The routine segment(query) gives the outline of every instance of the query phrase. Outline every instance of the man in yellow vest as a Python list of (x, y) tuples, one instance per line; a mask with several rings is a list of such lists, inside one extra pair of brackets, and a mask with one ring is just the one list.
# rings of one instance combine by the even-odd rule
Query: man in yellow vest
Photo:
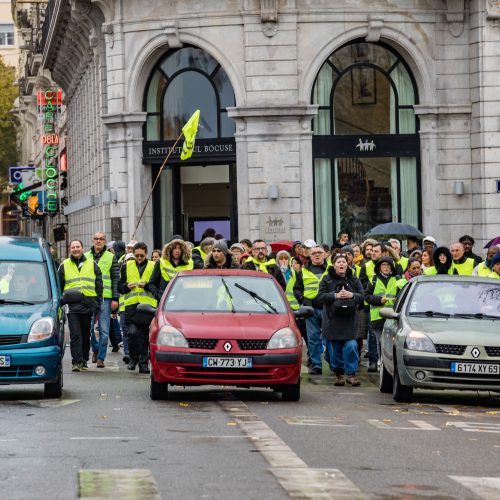
[(459, 242), (455, 242), (450, 246), (450, 250), (452, 255), (452, 266), (454, 270), (460, 275), (465, 275), (469, 276), (472, 275), (475, 265), (474, 259), (466, 256), (463, 244)]
[(484, 260), (479, 256), (472, 252), (475, 241), (473, 237), (468, 235), (462, 235), (458, 241), (463, 244), (464, 250), (464, 255), (468, 258), (472, 258), (474, 261), (474, 266), (478, 265)]
[(327, 273), (327, 264), (325, 260), (326, 255), (322, 247), (317, 245), (311, 247), (309, 253), (310, 261), (304, 265), (301, 271), (297, 273), (293, 290), (294, 295), (299, 303), (303, 305), (314, 307), (314, 314), (306, 319), (306, 324), (308, 348), (310, 362), (309, 375), (322, 375), (322, 350), (323, 345), (321, 332), (322, 322), (322, 311), (323, 307), (322, 303), (317, 300), (320, 281)]
[(241, 269), (256, 271), (261, 271), (273, 275), (284, 290), (286, 289), (286, 282), (279, 266), (274, 259), (267, 259), (267, 246), (265, 241), (261, 239), (257, 239), (253, 241), (252, 248), (252, 255), (247, 258), (242, 265)]
[(93, 316), (91, 323), (91, 336), (92, 362), (96, 364), (97, 368), (105, 368), (104, 362), (106, 355), (110, 329), (111, 318), (111, 314), (117, 312), (119, 296), (118, 290), (119, 274), (119, 266), (115, 255), (106, 249), (106, 235), (102, 232), (96, 232), (93, 238), (93, 245), (89, 251), (85, 253), (86, 258), (91, 259), (98, 265), (102, 272), (103, 288), (103, 297), (98, 314), (99, 339), (97, 339), (94, 328), (95, 316)]
[(395, 262), (400, 265), (402, 274), (406, 271), (408, 264), (408, 257), (405, 256), (401, 254), (401, 244), (399, 240), (394, 238), (390, 238), (388, 242), (396, 254)]
[(72, 359), (72, 371), (77, 372), (87, 369), (90, 349), (90, 329), (92, 316), (98, 311), (102, 300), (103, 290), (102, 274), (98, 265), (91, 259), (86, 257), (83, 252), (83, 243), (79, 240), (72, 240), (69, 246), (70, 257), (64, 260), (58, 271), (60, 286), (63, 293), (69, 290), (76, 290), (82, 293), (82, 302), (68, 304), (68, 312), (67, 317), (70, 334), (70, 347)]
[(148, 252), (147, 245), (143, 242), (139, 242), (134, 245), (133, 251), (134, 259), (128, 260), (122, 268), (118, 291), (124, 295), (125, 314), (128, 333), (129, 360), (128, 369), (133, 371), (139, 365), (139, 373), (150, 373), (149, 366), (149, 326), (137, 311), (137, 305), (142, 304), (149, 304), (153, 307), (157, 307), (157, 300), (148, 288), (148, 283), (151, 277), (155, 263), (147, 259)]
[(499, 246), (495, 245), (491, 245), (488, 249), (485, 261), (478, 264), (474, 269), (473, 274), (478, 276), (487, 277), (492, 273), (492, 264), (491, 262), (493, 258), (500, 250)]

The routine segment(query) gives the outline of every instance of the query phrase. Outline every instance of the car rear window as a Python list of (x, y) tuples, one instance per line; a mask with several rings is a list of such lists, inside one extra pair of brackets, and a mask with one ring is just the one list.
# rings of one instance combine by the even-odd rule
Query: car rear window
[(287, 313), (287, 307), (275, 283), (272, 279), (246, 276), (195, 275), (191, 276), (179, 276), (173, 284), (164, 303), (164, 311), (188, 311), (236, 313)]
[(42, 303), (48, 301), (51, 296), (47, 273), (44, 263), (21, 261), (10, 261), (2, 260), (0, 263), (0, 303), (5, 300), (4, 304), (10, 301), (24, 301), (34, 303)]
[(500, 318), (500, 285), (460, 281), (458, 277), (456, 281), (433, 281), (417, 283), (408, 304), (408, 313), (415, 314), (429, 312), (456, 316), (479, 315), (493, 316)]

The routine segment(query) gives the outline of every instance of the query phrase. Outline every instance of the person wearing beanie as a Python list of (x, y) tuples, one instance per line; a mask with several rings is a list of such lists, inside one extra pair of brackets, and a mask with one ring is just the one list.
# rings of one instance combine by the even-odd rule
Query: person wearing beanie
[(113, 242), (113, 247), (112, 245), (113, 252), (115, 255), (118, 261), (121, 262), (126, 252), (126, 246), (124, 241), (118, 240)]
[(208, 255), (204, 267), (206, 269), (238, 269), (239, 265), (236, 259), (233, 255), (229, 250), (226, 242), (223, 238), (215, 241), (211, 251)]
[(492, 268), (492, 272), (489, 276), (490, 278), (499, 279), (500, 279), (500, 252), (497, 252), (493, 257), (491, 260)]
[(475, 267), (473, 271), (473, 275), (487, 277), (491, 274), (492, 270), (492, 260), (495, 255), (500, 251), (499, 245), (491, 245), (488, 249), (485, 261), (480, 263)]
[(245, 247), (241, 244), (239, 243), (235, 243), (231, 245), (230, 250), (230, 251), (237, 261), (240, 262), (240, 258), (243, 253), (245, 253)]
[(475, 243), (474, 237), (467, 235), (463, 235), (458, 240), (463, 246), (464, 250), (464, 254), (466, 258), (472, 258), (474, 261), (474, 267), (480, 264), (483, 260), (480, 256), (476, 255), (472, 250)]

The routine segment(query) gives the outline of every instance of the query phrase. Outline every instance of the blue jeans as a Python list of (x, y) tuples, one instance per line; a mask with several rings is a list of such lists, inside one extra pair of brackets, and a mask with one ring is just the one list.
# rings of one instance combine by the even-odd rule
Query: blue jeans
[(369, 362), (372, 363), (376, 363), (378, 360), (378, 354), (377, 339), (374, 331), (372, 327), (371, 323), (369, 323), (368, 328), (368, 344)]
[(328, 341), (327, 348), (330, 352), (331, 366), (333, 372), (340, 374), (354, 375), (357, 371), (359, 362), (359, 356), (357, 346), (357, 340), (355, 339), (348, 340)]
[(119, 315), (119, 321), (122, 335), (123, 347), (123, 351), (125, 356), (129, 356), (128, 337), (128, 326), (125, 320), (125, 312), (121, 312)]
[(322, 309), (316, 308), (314, 310), (314, 314), (306, 319), (306, 323), (307, 337), (309, 357), (311, 361), (312, 368), (322, 368), (322, 340), (321, 336), (322, 316)]
[(92, 318), (91, 327), (91, 340), (92, 352), (97, 353), (98, 360), (104, 361), (106, 356), (110, 325), (111, 309), (111, 299), (103, 299), (98, 315), (99, 333), (99, 340), (97, 340), (94, 330), (95, 314)]

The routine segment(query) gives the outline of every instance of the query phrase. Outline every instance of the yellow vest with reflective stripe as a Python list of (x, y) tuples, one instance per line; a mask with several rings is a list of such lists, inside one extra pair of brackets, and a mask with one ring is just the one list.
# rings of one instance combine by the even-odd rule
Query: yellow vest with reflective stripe
[(373, 295), (378, 296), (384, 296), (388, 298), (387, 302), (382, 306), (378, 306), (370, 305), (370, 319), (372, 322), (383, 318), (380, 315), (380, 311), (381, 307), (389, 307), (394, 304), (398, 288), (397, 281), (396, 277), (392, 276), (389, 280), (386, 287), (381, 279), (376, 279), (374, 288)]
[(83, 295), (88, 296), (96, 297), (97, 295), (95, 288), (95, 282), (96, 278), (94, 268), (94, 261), (91, 259), (84, 260), (79, 270), (75, 262), (74, 262), (69, 258), (63, 261), (65, 283), (63, 292), (72, 289), (79, 290)]
[(161, 274), (163, 278), (166, 282), (170, 281), (178, 272), (188, 270), (192, 270), (194, 266), (193, 260), (191, 258), (187, 264), (177, 266), (173, 266), (171, 262), (165, 259), (160, 258), (160, 266)]
[[(122, 294), (120, 294), (119, 299), (119, 312), (121, 312), (125, 311), (124, 295)], [(118, 260), (118, 261), (122, 266), (122, 263), (124, 259), (126, 254), (123, 254)], [(121, 265), (120, 268), (121, 270)]]
[(372, 259), (365, 264), (365, 271), (368, 279), (371, 283), (373, 277), (375, 273), (374, 266), (375, 268), (375, 263)]
[(465, 262), (461, 264), (452, 263), (452, 268), (457, 270), (458, 275), (472, 275), (475, 265), (475, 261), (471, 258), (467, 258)]
[(254, 257), (248, 257), (245, 261), (245, 263), (251, 262), (252, 263), (262, 272), (267, 273), (269, 273), (268, 268), (268, 266), (275, 265), (276, 263), (275, 259), (271, 259), (263, 263), (261, 263), (253, 258)]
[(304, 287), (304, 292), (303, 294), (305, 298), (310, 299), (314, 299), (318, 294), (319, 288), (319, 284), (322, 278), (328, 273), (326, 269), (319, 278), (307, 268), (302, 268), (302, 276)]
[(477, 275), (483, 277), (489, 277), (493, 270), (487, 267), (486, 268), (485, 262), (481, 262), (477, 267)]
[[(113, 261), (113, 254), (106, 250), (102, 255), (97, 263), (102, 273), (103, 287), (103, 298), (112, 298), (112, 292), (111, 269)], [(91, 251), (89, 251), (84, 254), (88, 259), (93, 260), (94, 257)]]
[[(132, 259), (126, 262), (127, 283), (149, 282), (154, 268), (155, 263), (149, 260), (141, 277), (139, 271), (137, 267), (136, 261)], [(124, 296), (124, 303), (125, 307), (131, 306), (131, 305), (144, 303), (152, 305), (153, 307), (157, 307), (157, 301), (152, 294), (141, 287), (136, 287)]]
[(198, 247), (194, 247), (193, 250), (198, 250), (201, 257), (203, 261), (205, 261), (207, 257), (207, 253), (204, 252), (201, 248), (201, 246), (196, 246)]
[(295, 296), (293, 292), (293, 288), (296, 282), (296, 274), (294, 269), (292, 268), (291, 276), (287, 284), (285, 292), (286, 297), (291, 309), (293, 310), (297, 310), (301, 307)]

